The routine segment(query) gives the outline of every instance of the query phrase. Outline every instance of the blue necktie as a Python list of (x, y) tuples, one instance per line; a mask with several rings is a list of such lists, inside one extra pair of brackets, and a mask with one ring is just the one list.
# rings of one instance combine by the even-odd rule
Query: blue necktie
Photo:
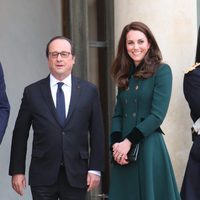
[(56, 95), (56, 108), (59, 118), (61, 124), (63, 127), (66, 118), (65, 107), (65, 100), (64, 93), (62, 89), (62, 87), (64, 83), (62, 82), (58, 82), (57, 85), (58, 83), (58, 87)]

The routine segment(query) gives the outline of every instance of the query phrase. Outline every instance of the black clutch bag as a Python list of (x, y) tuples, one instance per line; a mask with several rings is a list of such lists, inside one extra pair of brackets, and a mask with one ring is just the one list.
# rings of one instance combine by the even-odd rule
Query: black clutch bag
[[(134, 162), (137, 160), (139, 151), (139, 144), (135, 144), (137, 145), (132, 145), (131, 149), (130, 150), (127, 155), (128, 159), (128, 161), (129, 163)], [(112, 158), (111, 162), (115, 164), (119, 164), (114, 160), (113, 155)]]
[(128, 160), (129, 162), (133, 162), (137, 160), (139, 151), (139, 144), (135, 144), (137, 145), (133, 145), (127, 155), (128, 156)]

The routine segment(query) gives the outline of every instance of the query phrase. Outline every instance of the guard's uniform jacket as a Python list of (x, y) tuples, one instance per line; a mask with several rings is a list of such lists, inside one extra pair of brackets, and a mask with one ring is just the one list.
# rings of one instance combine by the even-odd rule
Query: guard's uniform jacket
[(196, 63), (196, 64), (192, 66), (185, 71), (183, 86), (184, 94), (190, 108), (190, 114), (192, 119), (194, 123), (191, 129), (192, 131), (193, 144), (190, 153), (187, 165), (183, 182), (181, 190), (181, 196), (182, 200), (199, 200), (200, 198), (200, 144), (200, 134), (199, 136), (200, 130), (199, 124), (200, 112), (200, 63)]

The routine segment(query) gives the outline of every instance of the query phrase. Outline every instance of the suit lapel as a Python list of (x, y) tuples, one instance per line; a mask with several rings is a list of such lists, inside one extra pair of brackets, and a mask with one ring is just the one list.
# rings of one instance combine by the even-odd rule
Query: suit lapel
[(72, 114), (75, 109), (77, 103), (80, 99), (79, 97), (81, 88), (80, 85), (79, 81), (76, 77), (72, 76), (72, 84), (71, 97), (70, 102), (69, 109), (67, 117), (65, 124), (66, 124), (66, 123), (70, 118)]

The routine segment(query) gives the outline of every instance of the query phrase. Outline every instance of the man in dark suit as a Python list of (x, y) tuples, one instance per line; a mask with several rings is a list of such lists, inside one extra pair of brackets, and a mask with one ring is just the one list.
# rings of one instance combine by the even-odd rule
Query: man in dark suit
[[(18, 194), (23, 195), (23, 191), (26, 185), (25, 175), (25, 162), (28, 136), (31, 125), (33, 129), (33, 138), (32, 155), (29, 173), (29, 182), (32, 194), (34, 200), (84, 200), (87, 192), (98, 186), (100, 179), (101, 172), (104, 166), (104, 138), (102, 116), (100, 103), (96, 86), (86, 81), (81, 80), (71, 74), (75, 59), (72, 45), (70, 40), (62, 36), (58, 36), (51, 39), (47, 45), (46, 52), (50, 73), (49, 77), (32, 84), (25, 88), (21, 105), (13, 133), (9, 173), (12, 177), (12, 187)], [(65, 119), (63, 120), (63, 113)]]
[(0, 144), (1, 144), (7, 125), (10, 111), (10, 107), (8, 99), (6, 93), (6, 89), (4, 79), (3, 68), (2, 70), (1, 62), (0, 65)]

